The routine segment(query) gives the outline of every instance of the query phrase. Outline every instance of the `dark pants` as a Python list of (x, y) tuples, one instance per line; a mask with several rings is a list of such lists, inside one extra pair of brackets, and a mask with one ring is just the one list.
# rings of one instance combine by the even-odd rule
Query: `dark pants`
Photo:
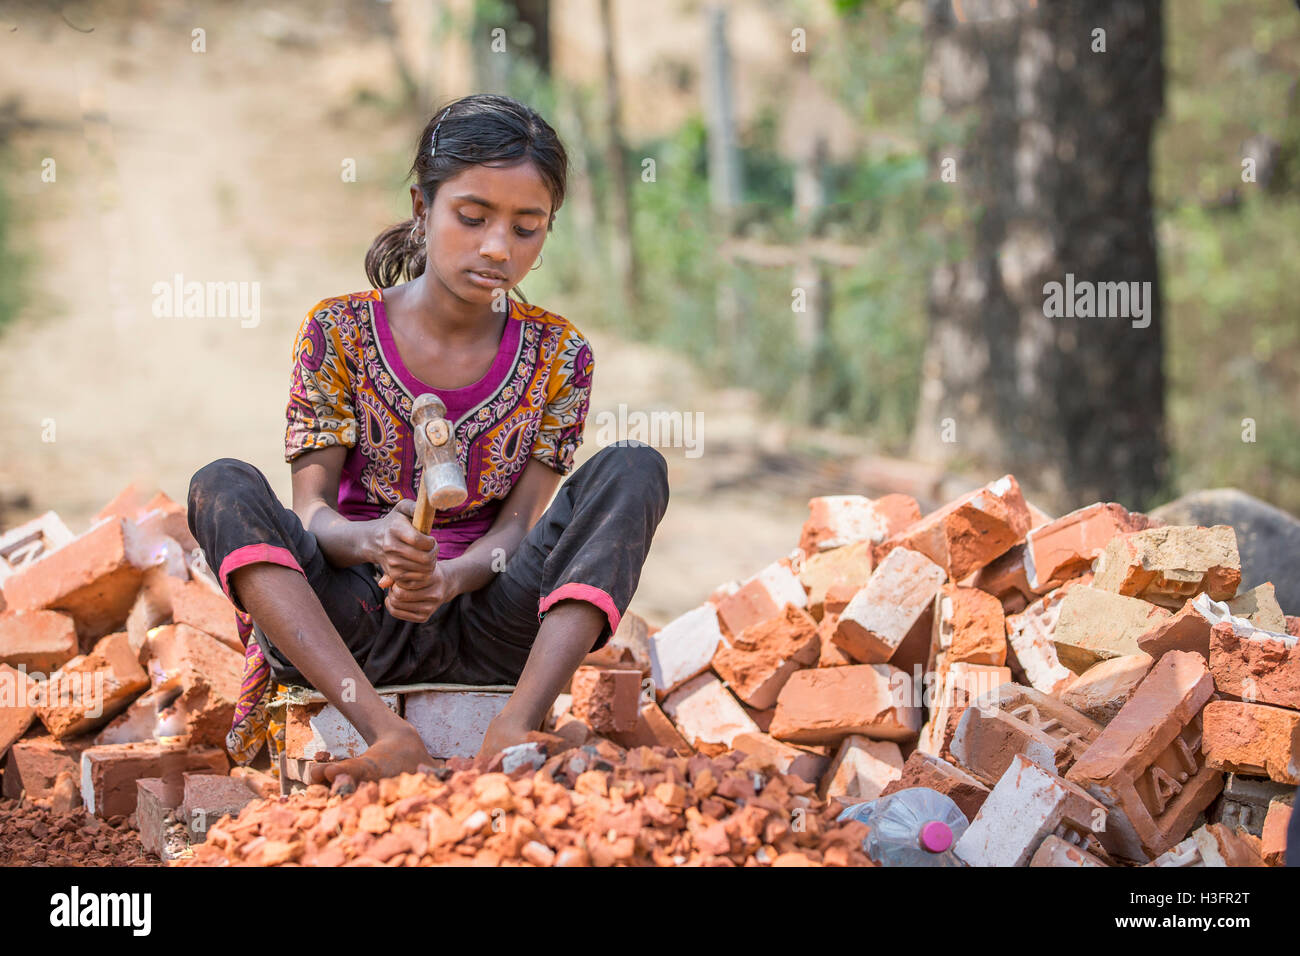
[[(494, 579), (477, 591), (466, 592), (441, 606), (422, 624), (396, 619), (385, 606), (373, 563), (338, 568), (330, 563), (296, 514), (279, 502), (262, 472), (246, 462), (226, 457), (206, 465), (191, 478), (188, 499), (189, 526), (226, 593), (240, 611), (245, 611), (228, 579), (234, 569), (262, 561), (279, 564), (302, 572), (366, 677), (375, 685), (435, 682), (474, 684), (514, 683), (522, 671), (545, 612), (556, 602), (568, 599), (586, 600), (606, 612), (607, 624), (592, 649), (605, 645), (634, 595), (654, 533), (666, 509), (669, 496), (666, 461), (660, 451), (639, 442), (604, 447), (570, 474), (543, 515)], [(310, 686), (308, 681), (268, 640), (254, 620), (254, 636), (266, 656), (273, 681)]]

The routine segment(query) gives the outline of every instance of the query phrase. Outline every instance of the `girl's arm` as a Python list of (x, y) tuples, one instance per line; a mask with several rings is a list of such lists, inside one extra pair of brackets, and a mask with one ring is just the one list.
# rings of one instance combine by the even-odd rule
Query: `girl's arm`
[(343, 465), (349, 449), (340, 445), (307, 452), (292, 461), (293, 510), (302, 521), (305, 528), (315, 536), (322, 551), (331, 564), (337, 567), (348, 567), (366, 562), (377, 562), (375, 527), (379, 521), (351, 521), (337, 513), (339, 487)]

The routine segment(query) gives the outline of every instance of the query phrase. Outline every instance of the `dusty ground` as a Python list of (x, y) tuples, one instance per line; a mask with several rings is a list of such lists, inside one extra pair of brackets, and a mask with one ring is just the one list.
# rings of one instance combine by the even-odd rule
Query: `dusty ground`
[[(377, 231), (410, 212), (402, 178), (412, 128), (352, 99), (359, 84), (385, 90), (393, 83), (386, 46), (330, 16), (291, 22), (266, 10), (221, 15), (217, 5), (195, 18), (178, 5), (153, 4), (131, 20), (113, 16), (103, 3), (68, 6), (67, 17), (10, 13), (0, 33), (0, 86), (18, 96), (20, 115), (37, 123), (10, 136), (17, 171), (8, 185), (22, 223), (18, 239), (34, 257), (33, 298), (0, 347), (0, 479), (7, 526), (53, 507), (76, 532), (129, 480), (183, 500), (193, 471), (214, 458), (232, 456), (257, 464), (288, 503), (290, 474), (282, 456), (285, 400), (294, 332), (306, 309), (323, 297), (365, 289), (362, 255)], [(804, 450), (792, 454), (789, 432), (764, 422), (750, 393), (705, 382), (660, 351), (621, 342), (560, 302), (531, 299), (572, 319), (592, 340), (598, 359), (592, 415), (618, 408), (704, 411), (702, 455), (667, 446), (673, 492), (632, 609), (661, 622), (695, 605), (720, 581), (749, 574), (794, 547), (810, 494), (868, 491), (849, 471), (861, 443), (831, 436), (799, 436)], [(254, 328), (232, 318), (157, 318), (151, 312), (152, 286), (179, 273), (189, 280), (259, 282), (261, 317)], [(189, 50), (195, 21), (207, 31), (205, 55)], [(340, 163), (355, 158), (359, 181), (341, 182)], [(599, 447), (590, 425), (580, 461)], [(804, 453), (819, 442), (834, 451), (824, 458)], [(41, 181), (47, 159), (54, 161), (55, 181)]]

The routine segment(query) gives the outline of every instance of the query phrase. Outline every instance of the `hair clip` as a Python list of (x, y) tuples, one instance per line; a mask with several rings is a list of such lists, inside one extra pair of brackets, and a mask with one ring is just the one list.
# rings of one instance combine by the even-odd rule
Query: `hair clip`
[(436, 154), (436, 143), (437, 133), (443, 119), (445, 119), (450, 110), (449, 106), (444, 112), (436, 125), (431, 137), (431, 149), (430, 158), (432, 159)]

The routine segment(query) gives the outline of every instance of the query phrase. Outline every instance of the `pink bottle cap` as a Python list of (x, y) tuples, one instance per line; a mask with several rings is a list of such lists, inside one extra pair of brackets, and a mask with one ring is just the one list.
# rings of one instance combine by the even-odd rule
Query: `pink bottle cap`
[(953, 842), (953, 835), (949, 826), (940, 821), (929, 821), (922, 826), (920, 834), (920, 841), (923, 848), (928, 851), (935, 853), (941, 853), (949, 849)]

